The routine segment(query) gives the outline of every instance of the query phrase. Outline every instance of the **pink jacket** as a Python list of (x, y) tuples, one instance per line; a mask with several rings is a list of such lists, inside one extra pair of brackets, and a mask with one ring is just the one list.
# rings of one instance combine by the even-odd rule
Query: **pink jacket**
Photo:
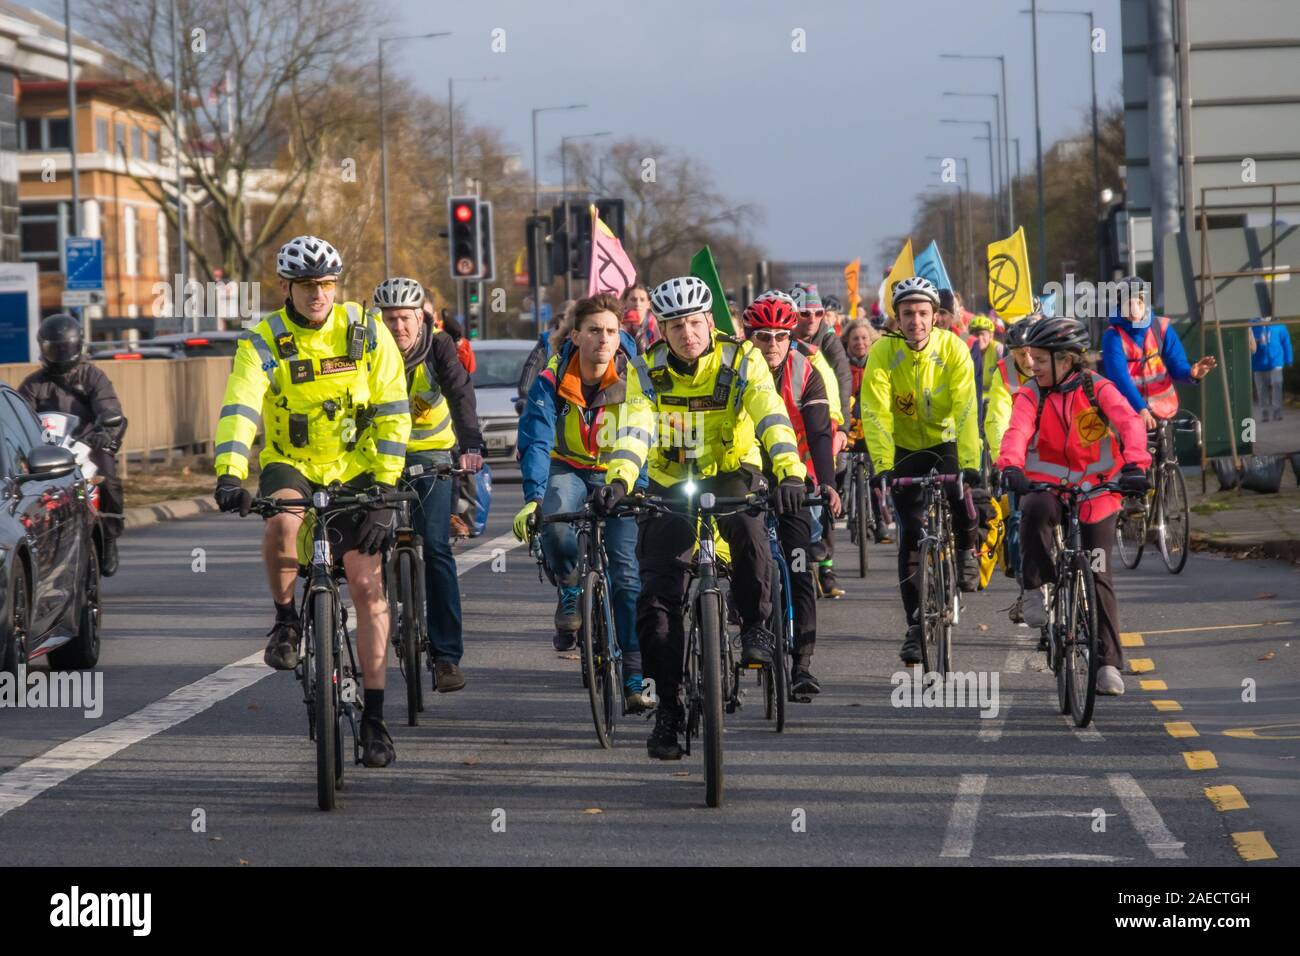
[[(1015, 393), (1010, 423), (1003, 437), (997, 468), (1020, 467), (1031, 480), (1080, 484), (1086, 481), (1094, 483), (1112, 479), (1125, 464), (1147, 469), (1151, 463), (1145, 426), (1115, 385), (1093, 372), (1083, 371), (1093, 379), (1096, 402), (1109, 421), (1109, 430), (1103, 425), (1081, 384), (1065, 392), (1049, 392), (1041, 418), (1037, 412), (1042, 391), (1032, 377)], [(1081, 504), (1080, 517), (1086, 524), (1104, 520), (1120, 508), (1120, 495), (1112, 492), (1093, 496)], [(1039, 422), (1037, 433), (1033, 430), (1036, 418)]]

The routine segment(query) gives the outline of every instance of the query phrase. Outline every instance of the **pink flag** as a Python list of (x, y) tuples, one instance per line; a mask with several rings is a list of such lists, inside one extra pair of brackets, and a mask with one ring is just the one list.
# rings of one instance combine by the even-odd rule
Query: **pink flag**
[(596, 208), (593, 204), (590, 208), (593, 221), (592, 236), (592, 251), (589, 273), (588, 297), (601, 293), (608, 293), (620, 296), (635, 283), (636, 271), (617, 237), (596, 213)]

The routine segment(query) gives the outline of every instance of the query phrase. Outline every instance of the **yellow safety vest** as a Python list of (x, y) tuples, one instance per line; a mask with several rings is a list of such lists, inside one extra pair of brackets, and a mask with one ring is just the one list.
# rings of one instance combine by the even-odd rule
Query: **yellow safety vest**
[(409, 392), (411, 423), (411, 430), (406, 449), (408, 454), (421, 451), (453, 449), (457, 442), (449, 405), (438, 384), (432, 381), (428, 371), (428, 362), (421, 362), (412, 373)]
[(267, 435), (259, 460), (262, 467), (278, 462), (291, 465), (310, 482), (324, 485), (370, 472), (377, 481), (395, 485), (403, 469), (410, 422), (402, 356), (386, 327), (354, 301), (335, 305), (329, 317), (318, 327), (303, 327), (289, 319), (284, 308), (270, 314), (241, 336), (226, 387), (217, 428), (215, 471), (246, 478), (250, 451), (261, 418)]

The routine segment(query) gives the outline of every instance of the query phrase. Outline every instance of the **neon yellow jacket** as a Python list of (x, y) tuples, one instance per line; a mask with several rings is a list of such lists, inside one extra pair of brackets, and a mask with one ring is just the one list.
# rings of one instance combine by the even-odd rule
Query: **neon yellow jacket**
[(894, 467), (895, 446), (914, 451), (953, 441), (958, 445), (958, 461), (961, 468), (979, 469), (981, 452), (972, 358), (966, 345), (954, 333), (934, 328), (924, 349), (912, 350), (899, 333), (886, 333), (870, 350), (859, 393), (865, 439), (877, 473)]
[[(386, 326), (354, 301), (335, 306), (320, 328), (302, 327), (288, 318), (284, 308), (270, 314), (241, 337), (226, 388), (216, 434), (216, 473), (247, 477), (248, 459), (260, 417), (266, 429), (266, 443), (259, 457), (262, 468), (277, 461), (291, 465), (310, 482), (324, 485), (370, 472), (376, 481), (394, 485), (401, 475), (411, 425), (402, 356)], [(362, 359), (348, 358), (349, 327), (354, 324), (363, 330)]]
[(843, 424), (843, 411), (839, 389), (839, 382), (831, 366), (820, 349), (813, 351), (811, 360), (813, 368), (820, 374), (825, 386), (830, 410), (830, 416), (833, 423), (838, 426)]
[(653, 344), (646, 354), (658, 417), (658, 436), (649, 461), (650, 479), (665, 488), (686, 479), (692, 471), (698, 478), (737, 471), (743, 462), (761, 469), (763, 460), (757, 441), (767, 450), (777, 481), (790, 477), (806, 479), (806, 470), (799, 457), (797, 439), (765, 359), (749, 344), (715, 332), (713, 348), (699, 357), (693, 376), (680, 374), (668, 364), (669, 350), (665, 339)]
[[(984, 437), (990, 452), (989, 461), (996, 462), (999, 456), (1002, 437), (1009, 425), (1015, 394), (1028, 376), (1021, 376), (1009, 350), (1007, 356), (994, 365), (995, 373), (985, 393), (987, 403), (984, 420)], [(1010, 376), (1010, 388), (1007, 380)]]

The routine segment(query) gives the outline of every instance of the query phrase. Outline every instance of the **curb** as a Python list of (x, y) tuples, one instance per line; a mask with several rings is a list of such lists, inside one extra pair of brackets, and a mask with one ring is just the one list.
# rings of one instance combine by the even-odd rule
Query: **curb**
[(124, 509), (124, 530), (130, 530), (150, 526), (164, 521), (194, 517), (208, 513), (216, 513), (218, 509), (214, 501), (207, 496), (193, 498), (162, 501), (150, 505)]
[(1206, 533), (1193, 531), (1190, 537), (1190, 549), (1195, 552), (1211, 552), (1223, 554), (1242, 559), (1266, 559), (1279, 560), (1294, 564), (1300, 564), (1300, 541), (1290, 539), (1232, 542), (1215, 538)]

